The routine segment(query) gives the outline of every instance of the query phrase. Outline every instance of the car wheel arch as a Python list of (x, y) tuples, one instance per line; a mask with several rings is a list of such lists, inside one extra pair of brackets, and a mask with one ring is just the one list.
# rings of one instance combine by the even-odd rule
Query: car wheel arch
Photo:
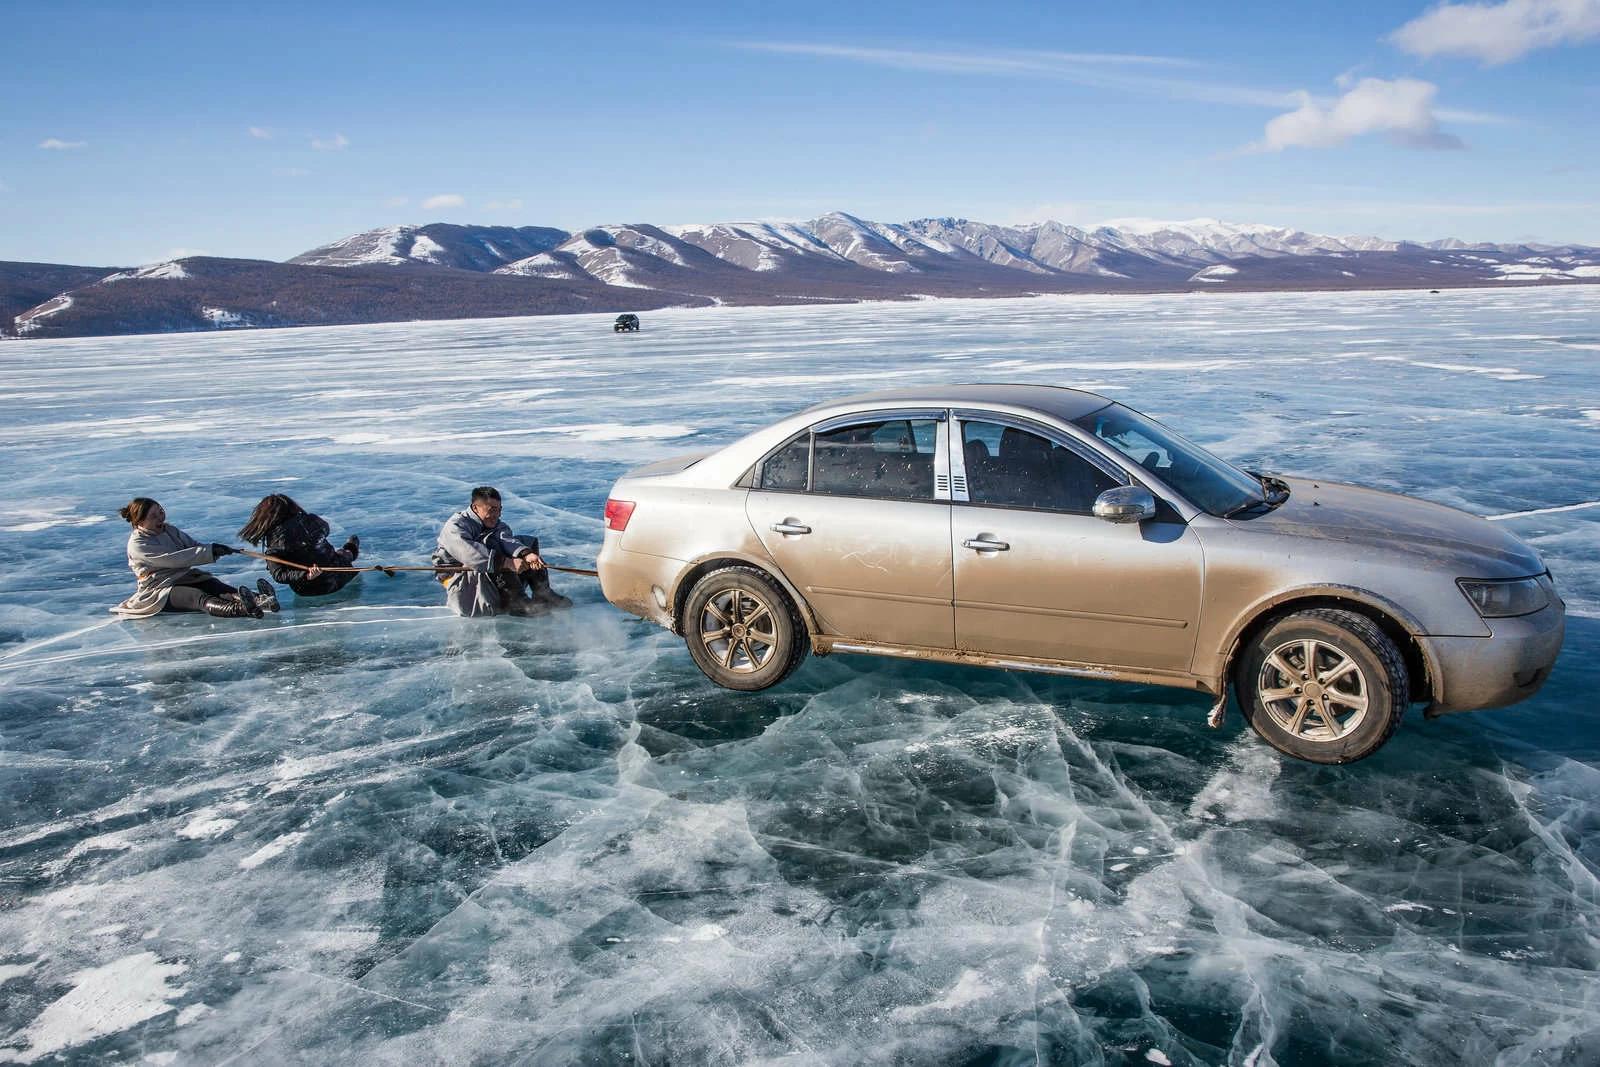
[(1355, 587), (1337, 586), (1320, 586), (1284, 591), (1267, 598), (1243, 614), (1221, 646), (1226, 652), (1219, 682), (1225, 692), (1243, 651), (1254, 637), (1287, 615), (1313, 608), (1334, 608), (1355, 612), (1370, 620), (1399, 646), (1412, 681), (1411, 699), (1415, 702), (1437, 702), (1443, 699), (1443, 680), (1437, 660), (1425, 637), (1422, 625), (1401, 607), (1375, 593)]
[(697, 581), (705, 575), (719, 569), (736, 566), (749, 567), (757, 570), (778, 584), (788, 596), (801, 617), (809, 635), (818, 632), (814, 616), (808, 603), (795, 587), (772, 565), (772, 561), (734, 553), (723, 553), (692, 562), (679, 576), (672, 594), (672, 632), (681, 634), (683, 611), (690, 592)]

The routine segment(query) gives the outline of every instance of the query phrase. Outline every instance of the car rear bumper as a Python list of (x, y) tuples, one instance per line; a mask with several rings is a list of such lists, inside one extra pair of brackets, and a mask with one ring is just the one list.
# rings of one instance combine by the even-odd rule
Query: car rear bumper
[(1431, 637), (1426, 640), (1431, 644), (1440, 677), (1434, 680), (1435, 701), (1427, 708), (1426, 716), (1511, 705), (1533, 696), (1545, 683), (1560, 651), (1564, 637), (1565, 621), (1564, 605), (1557, 599), (1551, 606), (1527, 616), (1486, 620), (1491, 630), (1491, 637)]
[(597, 560), (597, 571), (603, 594), (617, 608), (670, 629), (673, 624), (669, 600), (677, 578), (685, 565), (682, 561), (660, 556), (626, 551), (620, 547), (621, 536), (608, 532)]

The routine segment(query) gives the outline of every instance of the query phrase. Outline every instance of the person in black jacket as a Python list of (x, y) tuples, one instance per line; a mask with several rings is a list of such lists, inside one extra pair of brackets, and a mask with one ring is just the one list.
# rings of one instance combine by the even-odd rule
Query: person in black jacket
[(261, 499), (238, 536), (261, 547), (265, 554), (309, 567), (305, 570), (268, 561), (267, 567), (273, 578), (291, 588), (298, 596), (309, 597), (331, 594), (341, 589), (356, 577), (356, 573), (323, 571), (323, 567), (349, 567), (359, 554), (359, 537), (351, 535), (341, 549), (334, 549), (328, 539), (330, 525), (322, 518), (305, 510), (286, 494), (273, 494)]

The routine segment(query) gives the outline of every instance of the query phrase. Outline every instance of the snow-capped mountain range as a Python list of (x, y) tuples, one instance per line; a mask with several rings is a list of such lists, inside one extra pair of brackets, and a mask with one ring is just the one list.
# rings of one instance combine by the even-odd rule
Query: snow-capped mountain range
[[(606, 225), (571, 234), (548, 228), (517, 229), (436, 225), (390, 227), (358, 234), (297, 256), (290, 262), (309, 265), (350, 266), (415, 262), (540, 277), (590, 278), (611, 284), (640, 285), (631, 275), (662, 265), (693, 269), (692, 249), (699, 249), (734, 267), (756, 272), (779, 271), (806, 263), (848, 263), (879, 272), (912, 274), (973, 261), (1039, 274), (1080, 274), (1110, 278), (1134, 278), (1150, 265), (1199, 268), (1246, 257), (1333, 256), (1399, 250), (1403, 243), (1372, 236), (1329, 236), (1269, 225), (1228, 223), (1206, 217), (1181, 222), (1122, 218), (1088, 231), (1054, 221), (1016, 227), (952, 218), (926, 218), (903, 223), (878, 223), (841, 212), (803, 223), (752, 222), (685, 225)], [(1433, 250), (1538, 253), (1583, 251), (1576, 246), (1472, 245), (1451, 238), (1413, 246)]]
[(573, 232), (555, 228), (437, 224), (387, 227), (352, 235), (279, 263), (195, 257), (128, 269), (0, 263), (0, 332), (25, 337), (658, 308), (726, 303), (751, 305), (940, 296), (1016, 296), (1056, 292), (1130, 292), (1443, 287), (1600, 282), (1600, 249), (1576, 245), (1467, 244), (1454, 238), (1421, 243), (1366, 236), (1329, 236), (1269, 225), (1232, 223), (1206, 218), (1178, 221), (1124, 218), (1087, 230), (1055, 221), (1026, 225), (1000, 225), (947, 217), (884, 224), (837, 211), (806, 222), (740, 222), (680, 225), (614, 224)]
[(944, 265), (976, 261), (1042, 275), (1067, 273), (1114, 278), (1136, 277), (1142, 264), (1201, 267), (1247, 256), (1329, 255), (1396, 250), (1401, 244), (1374, 237), (1331, 237), (1281, 227), (1231, 224), (1212, 219), (1171, 222), (1143, 219), (1118, 220), (1090, 231), (1053, 221), (1021, 226), (1005, 226), (952, 218), (926, 218), (903, 223), (878, 223), (841, 212), (803, 223), (756, 222), (655, 226), (644, 224), (600, 226), (574, 234), (543, 228), (516, 229), (435, 225), (390, 227), (351, 236), (293, 258), (292, 263), (327, 266), (381, 265), (414, 262), (542, 277), (588, 277), (611, 284), (634, 284), (629, 275), (656, 266), (651, 260), (678, 267), (693, 267), (685, 252), (697, 248), (732, 266), (755, 272), (777, 271), (811, 262), (849, 263), (877, 272), (915, 274)]

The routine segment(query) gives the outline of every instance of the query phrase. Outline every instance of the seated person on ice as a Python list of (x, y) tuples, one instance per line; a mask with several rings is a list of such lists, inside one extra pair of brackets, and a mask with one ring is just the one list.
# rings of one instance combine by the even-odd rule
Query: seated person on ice
[(211, 562), (236, 550), (221, 543), (201, 544), (167, 521), (163, 507), (153, 499), (137, 497), (118, 512), (133, 528), (127, 544), (127, 561), (139, 584), (135, 594), (110, 610), (125, 617), (148, 617), (164, 612), (201, 612), (222, 618), (263, 617), (264, 610), (279, 611), (279, 606), (273, 587), (261, 579), (255, 592), (244, 586), (235, 589), (196, 567)]
[(533, 615), (571, 604), (569, 599), (551, 590), (546, 565), (539, 555), (537, 538), (514, 536), (509, 526), (501, 520), (502, 502), (497, 488), (481, 486), (473, 489), (469, 508), (449, 517), (440, 532), (433, 562), (442, 567), (466, 566), (466, 571), (438, 575), (446, 589), (448, 606), (459, 616)]
[(324, 572), (322, 567), (349, 567), (359, 554), (359, 538), (352, 534), (340, 549), (334, 549), (328, 539), (330, 525), (319, 516), (306, 511), (286, 494), (272, 494), (262, 499), (238, 535), (248, 542), (262, 546), (265, 554), (309, 567), (305, 570), (268, 561), (267, 568), (274, 579), (289, 586), (298, 596), (307, 597), (327, 595), (338, 591), (356, 577), (355, 572)]

